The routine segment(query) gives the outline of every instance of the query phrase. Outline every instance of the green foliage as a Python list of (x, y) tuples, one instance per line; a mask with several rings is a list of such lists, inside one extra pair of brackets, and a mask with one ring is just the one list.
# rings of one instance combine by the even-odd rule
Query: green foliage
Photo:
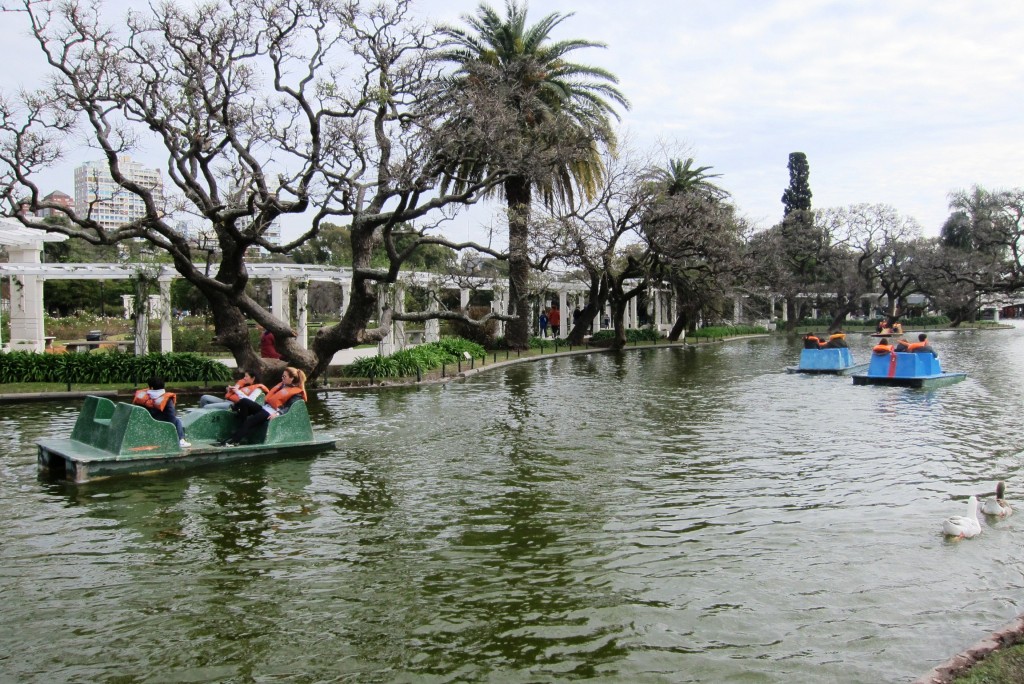
[(688, 337), (704, 338), (722, 338), (742, 335), (759, 334), (767, 333), (767, 330), (760, 326), (738, 325), (736, 326), (712, 326), (701, 328), (691, 334), (687, 334)]
[(782, 200), (784, 207), (784, 215), (788, 215), (795, 211), (810, 211), (812, 194), (809, 185), (809, 164), (805, 153), (799, 152), (794, 152), (789, 155), (788, 167), (790, 175), (790, 186), (785, 190)]
[[(664, 338), (658, 331), (651, 328), (643, 328), (639, 329), (626, 329), (625, 334), (627, 343), (655, 343)], [(615, 336), (614, 330), (610, 329), (605, 329), (592, 334), (591, 341), (595, 343), (605, 342), (613, 340)]]
[(353, 377), (384, 378), (398, 377), (399, 375), (397, 362), (390, 356), (374, 356), (361, 358), (349, 365), (347, 370), (346, 375)]
[(203, 352), (210, 351), (216, 348), (214, 341), (214, 331), (206, 326), (196, 327), (179, 327), (175, 326), (173, 332), (173, 348), (179, 352)]
[(979, 663), (970, 668), (967, 672), (953, 679), (951, 684), (1011, 684), (1024, 681), (1024, 646), (1019, 644), (1006, 648), (1002, 648), (988, 655)]
[(389, 378), (396, 377), (409, 377), (447, 365), (456, 365), (461, 360), (465, 360), (464, 353), (468, 353), (473, 358), (484, 359), (487, 351), (480, 345), (471, 341), (456, 337), (449, 337), (434, 343), (423, 344), (388, 356), (365, 357), (348, 366), (346, 375), (353, 377)]
[(220, 363), (192, 353), (152, 354), (140, 357), (121, 352), (96, 351), (91, 353), (41, 354), (30, 352), (12, 352), (0, 355), (0, 383), (51, 382), (121, 384), (139, 384), (152, 375), (160, 375), (168, 382), (206, 381), (227, 382), (232, 378), (232, 370)]
[[(949, 316), (941, 315), (930, 315), (926, 316), (909, 317), (897, 319), (906, 330), (915, 327), (927, 327), (931, 328), (947, 326), (950, 322)], [(868, 320), (863, 323), (874, 331), (879, 322), (887, 321), (889, 317), (881, 317)], [(827, 320), (826, 325), (832, 321), (829, 319), (807, 319), (807, 321), (801, 320), (801, 326), (812, 325), (817, 325), (821, 320)]]

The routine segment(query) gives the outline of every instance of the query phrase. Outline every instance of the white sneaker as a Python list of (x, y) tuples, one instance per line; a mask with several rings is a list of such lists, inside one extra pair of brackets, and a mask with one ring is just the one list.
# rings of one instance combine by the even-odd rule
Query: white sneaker
[(179, 447), (182, 448), (191, 448), (192, 444), (184, 439), (180, 439), (182, 440), (179, 440)]

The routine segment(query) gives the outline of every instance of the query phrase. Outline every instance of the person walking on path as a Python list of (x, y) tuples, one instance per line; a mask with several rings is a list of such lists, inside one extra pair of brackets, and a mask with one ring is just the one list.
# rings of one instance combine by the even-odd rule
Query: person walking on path
[(558, 338), (560, 334), (560, 312), (557, 306), (552, 306), (552, 307), (548, 315), (548, 322), (551, 328), (552, 337)]

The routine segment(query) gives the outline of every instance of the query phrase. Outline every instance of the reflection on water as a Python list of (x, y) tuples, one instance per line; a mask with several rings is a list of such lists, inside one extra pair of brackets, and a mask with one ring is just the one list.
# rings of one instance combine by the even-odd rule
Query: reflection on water
[[(446, 386), (325, 395), (310, 408), (318, 429), (342, 437), (341, 449), (319, 456), (77, 486), (37, 479), (32, 441), (70, 430), (78, 405), (6, 405), (0, 420), (0, 597), (0, 681), (297, 681), (553, 681), (569, 678), (661, 682), (907, 681), (1018, 615), (1024, 555), (1017, 531), (1024, 517), (986, 522), (981, 538), (958, 544), (943, 540), (939, 525), (971, 494), (988, 494), (997, 479), (1007, 479), (1010, 499), (1024, 500), (1020, 481), (1023, 330), (933, 334), (945, 367), (969, 372), (968, 381), (931, 392), (852, 385), (850, 379), (782, 373), (800, 353), (797, 341), (759, 339), (696, 349), (680, 348), (568, 357), (514, 366)], [(871, 342), (857, 338), (854, 355), (866, 356)]]

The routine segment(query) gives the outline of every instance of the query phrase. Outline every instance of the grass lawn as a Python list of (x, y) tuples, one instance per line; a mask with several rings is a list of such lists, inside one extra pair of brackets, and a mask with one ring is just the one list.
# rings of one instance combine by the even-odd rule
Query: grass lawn
[(952, 684), (1018, 684), (1024, 681), (1024, 644), (998, 650), (973, 667), (966, 673), (954, 679)]

